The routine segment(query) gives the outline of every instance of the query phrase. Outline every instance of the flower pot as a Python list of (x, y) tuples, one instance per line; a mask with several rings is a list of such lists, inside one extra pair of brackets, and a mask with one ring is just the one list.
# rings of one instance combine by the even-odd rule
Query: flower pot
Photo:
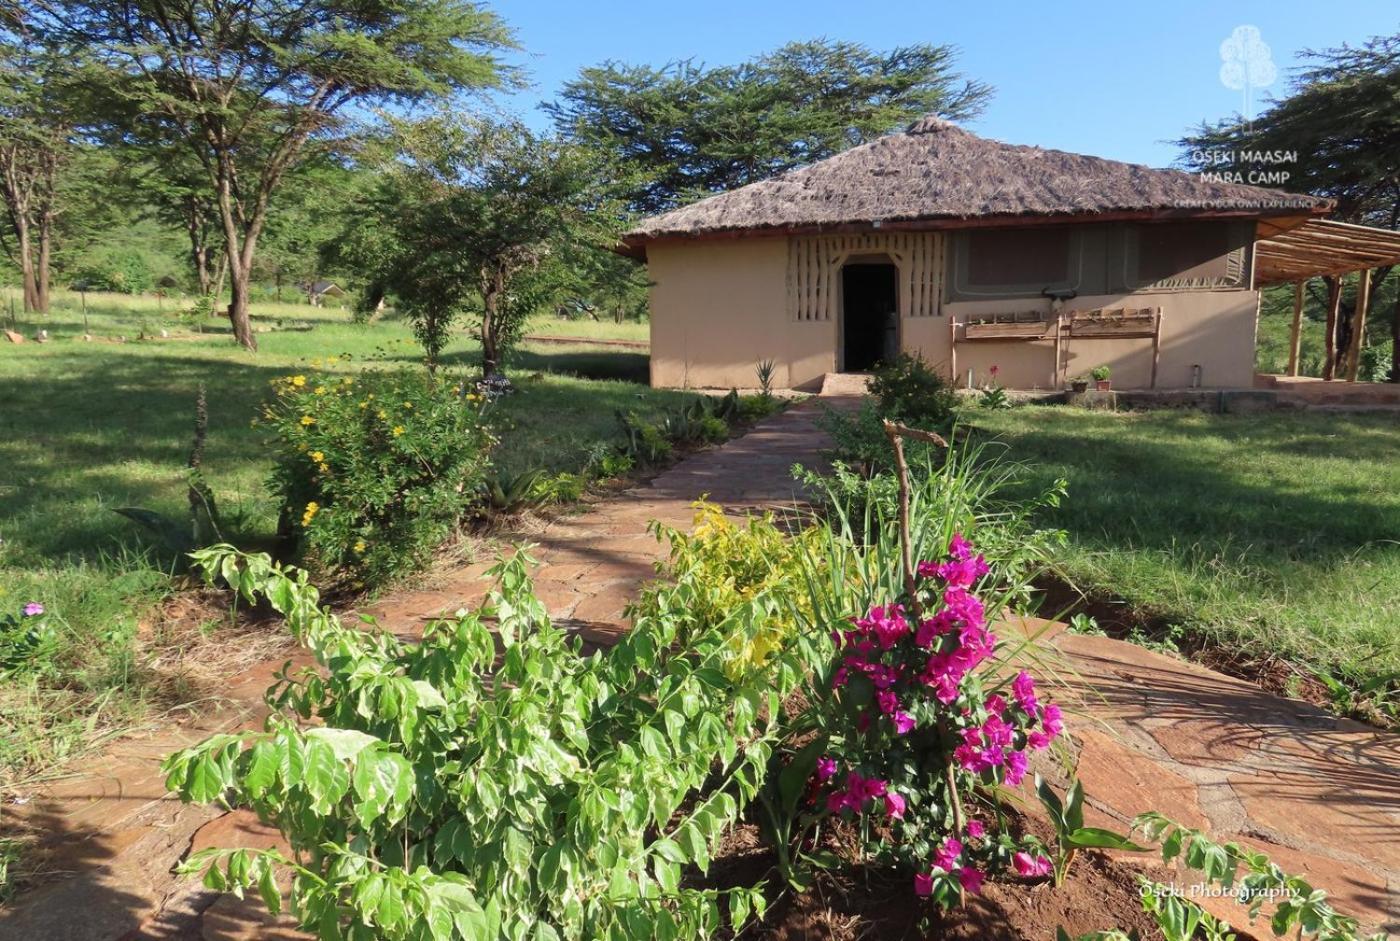
[(1111, 389), (1111, 379), (1105, 379), (1103, 380), (1095, 380), (1095, 388), (1099, 391), (1107, 391)]
[(1087, 391), (1088, 387), (1088, 380), (1074, 380), (1071, 384), (1072, 391), (1081, 394)]

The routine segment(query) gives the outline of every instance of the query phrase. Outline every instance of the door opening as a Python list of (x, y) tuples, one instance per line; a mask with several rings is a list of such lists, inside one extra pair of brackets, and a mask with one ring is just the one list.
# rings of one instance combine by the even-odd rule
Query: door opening
[(898, 268), (892, 263), (852, 263), (842, 267), (842, 329), (841, 370), (845, 372), (862, 372), (870, 370), (880, 361), (892, 359), (898, 352)]

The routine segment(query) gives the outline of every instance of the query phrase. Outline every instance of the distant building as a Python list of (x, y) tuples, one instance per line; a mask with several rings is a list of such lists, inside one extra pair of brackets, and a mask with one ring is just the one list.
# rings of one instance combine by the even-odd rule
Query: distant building
[(1057, 388), (1097, 366), (1108, 365), (1118, 388), (1249, 387), (1253, 381), (1255, 333), (1260, 285), (1375, 266), (1380, 255), (1353, 262), (1335, 255), (1336, 223), (1318, 219), (1333, 207), (1329, 200), (1069, 153), (990, 141), (933, 117), (820, 162), (644, 220), (624, 237), (623, 252), (647, 262), (651, 283), (651, 384), (664, 387), (753, 386), (755, 362), (774, 360), (776, 387), (815, 387), (830, 372), (863, 372), (898, 350), (915, 351), (959, 381), (987, 382), (995, 365), (998, 382), (1014, 389)]

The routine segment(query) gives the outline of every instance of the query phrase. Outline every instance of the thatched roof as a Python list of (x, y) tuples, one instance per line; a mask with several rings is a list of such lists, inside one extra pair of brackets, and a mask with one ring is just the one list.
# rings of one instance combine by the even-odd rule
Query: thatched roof
[(900, 131), (818, 162), (642, 221), (624, 239), (634, 250), (652, 239), (756, 231), (818, 231), (838, 227), (893, 223), (948, 227), (995, 218), (1044, 220), (1048, 217), (1256, 216), (1323, 212), (1331, 206), (1325, 199), (1250, 186), (1210, 181), (1182, 171), (1164, 170), (1036, 147), (1012, 145), (981, 138), (937, 117), (927, 117)]

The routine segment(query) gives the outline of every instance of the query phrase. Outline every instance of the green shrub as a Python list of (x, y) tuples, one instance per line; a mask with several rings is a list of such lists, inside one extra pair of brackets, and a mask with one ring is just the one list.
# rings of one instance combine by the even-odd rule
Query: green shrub
[(922, 428), (940, 430), (951, 425), (958, 403), (957, 396), (950, 384), (917, 354), (901, 353), (889, 362), (878, 365), (872, 375), (869, 391), (876, 403), (880, 417)]
[[(958, 399), (951, 386), (917, 355), (902, 353), (890, 362), (880, 364), (874, 371), (869, 388), (870, 394), (854, 415), (829, 409), (818, 419), (818, 424), (832, 439), (834, 457), (869, 474), (891, 466), (892, 453), (882, 422), (889, 420), (916, 427), (945, 432), (950, 429), (955, 418)], [(911, 441), (910, 452), (925, 452), (928, 446)]]
[(269, 694), (275, 706), (262, 731), (218, 735), (167, 760), (168, 785), (186, 800), (245, 804), (283, 831), (297, 858), (288, 861), (276, 851), (213, 850), (191, 856), (184, 869), (204, 872), (214, 890), (257, 888), (275, 912), (281, 903), (273, 866), (290, 863), (292, 912), (323, 939), (416, 939), (705, 938), (763, 912), (763, 894), (756, 888), (697, 888), (690, 873), (705, 872), (724, 835), (754, 799), (780, 729), (778, 706), (802, 672), (783, 651), (736, 677), (724, 671), (734, 640), (770, 622), (775, 604), (759, 592), (714, 625), (680, 636), (682, 617), (693, 605), (689, 579), (660, 594), (613, 648), (585, 657), (579, 640), (552, 625), (530, 586), (527, 558), (519, 554), (493, 571), (501, 587), (480, 610), (428, 624), (419, 643), (340, 620), (322, 607), (304, 572), (278, 570), (266, 556), (243, 556), (221, 546), (197, 555), (206, 572), (219, 574), (246, 599), (266, 598), (321, 667), (287, 679)]
[(276, 397), (264, 412), (273, 430), (277, 457), (270, 485), (282, 504), (280, 531), (294, 554), (320, 569), (345, 571), (367, 584), (378, 584), (423, 565), (477, 499), (489, 469), (489, 454), (495, 440), (487, 427), (479, 396), (416, 369), (364, 373), (358, 378), (313, 374), (289, 376), (275, 383)]

